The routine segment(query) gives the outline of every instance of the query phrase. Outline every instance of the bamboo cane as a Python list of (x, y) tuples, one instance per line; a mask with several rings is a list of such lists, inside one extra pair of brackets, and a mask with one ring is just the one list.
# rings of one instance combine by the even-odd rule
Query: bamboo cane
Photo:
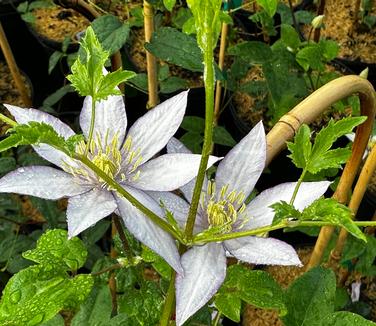
[[(313, 93), (280, 119), (270, 131), (267, 136), (267, 151), (266, 166), (286, 147), (286, 141), (291, 139), (303, 123), (309, 124), (312, 122), (334, 103), (342, 99), (355, 93), (359, 93), (361, 108), (361, 114), (369, 117), (364, 123), (357, 128), (352, 150), (352, 154), (345, 167), (341, 178), (333, 197), (341, 203), (347, 203), (349, 193), (362, 159), (362, 155), (368, 143), (375, 115), (375, 92), (372, 85), (366, 80), (358, 76), (352, 75), (348, 75), (336, 79), (328, 83)], [(321, 260), (323, 252), (327, 245), (330, 239), (334, 229), (333, 227), (323, 227), (318, 238), (309, 263), (307, 269), (319, 264)]]
[[(228, 32), (228, 24), (224, 23), (222, 25), (221, 34), (220, 45), (219, 54), (218, 65), (220, 70), (223, 70), (224, 66), (225, 54), (226, 44)], [(217, 81), (216, 84), (215, 102), (214, 115), (214, 123), (217, 124), (219, 117), (220, 113), (221, 91), (222, 90), (221, 83), (220, 81)]]
[(16, 62), (9, 44), (4, 30), (1, 23), (0, 21), (0, 46), (14, 81), (23, 102), (26, 107), (32, 107), (32, 101), (27, 91), (25, 84), (22, 79), (22, 77)]
[[(376, 168), (376, 146), (374, 146), (368, 156), (359, 176), (358, 180), (354, 188), (353, 194), (349, 203), (349, 207), (352, 211), (354, 216), (355, 216), (359, 207), (363, 197), (366, 191), (367, 186)], [(331, 254), (329, 258), (333, 261), (338, 262), (341, 257), (342, 252), (348, 235), (348, 233), (345, 229), (341, 229), (336, 245)]]
[[(146, 50), (147, 69), (148, 83), (148, 97), (149, 95), (148, 104), (148, 108), (153, 108), (159, 103), (158, 92), (157, 66), (156, 57)], [(148, 1), (144, 0), (143, 4), (144, 12), (144, 24), (145, 38), (145, 42), (150, 42), (154, 28), (154, 14), (152, 5)]]

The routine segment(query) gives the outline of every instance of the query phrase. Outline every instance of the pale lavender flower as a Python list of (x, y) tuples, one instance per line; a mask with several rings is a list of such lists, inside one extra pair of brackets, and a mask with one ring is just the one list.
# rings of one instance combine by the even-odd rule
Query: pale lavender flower
[[(224, 233), (244, 231), (270, 225), (274, 216), (274, 212), (269, 206), (273, 203), (283, 200), (290, 201), (297, 182), (284, 183), (261, 192), (247, 206), (244, 201), (252, 191), (265, 166), (266, 148), (266, 140), (263, 126), (260, 121), (226, 156), (219, 164), (216, 172), (215, 181), (207, 181), (203, 189), (196, 219), (194, 233), (197, 234), (213, 227), (219, 228)], [(293, 247), (286, 243), (273, 238), (257, 236), (248, 236), (219, 242), (213, 242), (198, 246), (194, 246), (182, 255), (181, 262), (185, 273), (176, 275), (176, 324), (180, 326), (211, 299), (224, 281), (226, 273), (226, 256), (232, 256), (244, 262), (255, 264), (288, 265), (302, 265)], [(194, 180), (181, 188), (187, 201), (180, 197), (171, 193), (151, 193), (152, 198), (162, 202), (165, 208), (172, 212), (179, 223), (184, 226), (193, 192)], [(302, 209), (324, 194), (331, 182), (322, 182), (305, 182), (301, 184), (294, 205), (298, 209)], [(179, 141), (173, 138), (167, 146), (168, 152), (189, 152)]]
[[(96, 116), (94, 128), (94, 136), (89, 148), (88, 158), (98, 167), (104, 171), (122, 185), (124, 189), (159, 216), (164, 217), (164, 210), (144, 191), (171, 191), (187, 183), (197, 175), (201, 155), (188, 154), (167, 154), (153, 158), (167, 143), (177, 130), (184, 116), (188, 92), (182, 92), (151, 110), (136, 121), (126, 134), (127, 118), (122, 96), (110, 96), (96, 104)], [(53, 200), (68, 197), (67, 217), (69, 238), (75, 236), (114, 212), (122, 217), (127, 228), (134, 236), (161, 256), (178, 272), (182, 272), (179, 255), (174, 239), (150, 220), (127, 200), (115, 192), (100, 178), (83, 164), (46, 144), (41, 144), (33, 147), (40, 156), (61, 169), (46, 166), (32, 166), (19, 168), (0, 179), (0, 192), (19, 193)], [(43, 122), (52, 126), (58, 134), (66, 139), (76, 134), (69, 126), (51, 115), (35, 109), (25, 109), (10, 105), (5, 105), (18, 123), (23, 124), (33, 121)], [(91, 113), (91, 98), (86, 96), (80, 116), (80, 125), (86, 140), (89, 134)], [(81, 142), (76, 149), (78, 153), (83, 154), (85, 150), (85, 143)], [(213, 164), (218, 158), (211, 157), (209, 165)]]

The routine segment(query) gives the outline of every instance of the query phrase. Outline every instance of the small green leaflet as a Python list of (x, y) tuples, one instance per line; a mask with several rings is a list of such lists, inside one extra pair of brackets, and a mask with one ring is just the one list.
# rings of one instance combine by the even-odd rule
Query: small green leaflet
[(219, 311), (227, 317), (236, 322), (240, 322), (241, 301), (244, 301), (257, 307), (267, 309), (274, 309), (279, 310), (281, 316), (287, 313), (287, 312), (284, 302), (284, 297), (282, 289), (278, 283), (267, 273), (263, 271), (255, 271), (241, 265), (232, 265), (227, 270), (227, 275), (225, 281), (216, 295), (214, 303)]
[(269, 16), (269, 17), (273, 17), (277, 10), (278, 2), (278, 0), (256, 0), (257, 3), (266, 11)]
[(332, 198), (319, 198), (301, 212), (294, 208), (294, 206), (282, 201), (269, 206), (274, 209), (275, 215), (272, 225), (276, 225), (286, 219), (291, 218), (298, 221), (296, 224), (292, 224), (292, 227), (299, 227), (299, 221), (321, 221), (330, 222), (347, 230), (352, 235), (361, 240), (366, 241), (366, 237), (353, 221), (352, 218), (353, 214), (349, 208)]
[(73, 154), (77, 143), (83, 139), (83, 135), (75, 135), (71, 137), (66, 140), (55, 131), (52, 126), (47, 124), (43, 122), (38, 122), (32, 121), (27, 124), (18, 125), (14, 127), (9, 130), (9, 136), (5, 139), (0, 142), (0, 153), (14, 147), (22, 145), (37, 145), (41, 143), (47, 144), (66, 153)]
[(163, 3), (167, 10), (171, 12), (174, 6), (175, 6), (176, 0), (163, 0)]
[(351, 153), (351, 150), (347, 148), (330, 149), (335, 141), (340, 137), (352, 131), (354, 127), (358, 126), (366, 120), (366, 117), (347, 117), (335, 122), (334, 120), (330, 120), (327, 126), (321, 130), (317, 135), (313, 145), (310, 140), (311, 134), (309, 127), (303, 124), (298, 131), (294, 138), (294, 142), (288, 142), (287, 147), (291, 153), (289, 156), (297, 167), (305, 170), (313, 174), (315, 174), (324, 169), (333, 168), (340, 168), (342, 164), (346, 162)]
[(93, 28), (90, 25), (86, 30), (85, 35), (80, 43), (86, 54), (84, 59), (83, 56), (77, 58), (71, 68), (72, 73), (66, 77), (81, 96), (91, 96), (96, 100), (106, 99), (109, 95), (121, 95), (120, 91), (117, 87), (117, 85), (135, 76), (135, 73), (128, 71), (124, 71), (118, 70), (111, 73), (104, 74), (103, 69), (107, 60), (109, 57), (109, 52), (104, 50), (103, 49), (94, 32)]

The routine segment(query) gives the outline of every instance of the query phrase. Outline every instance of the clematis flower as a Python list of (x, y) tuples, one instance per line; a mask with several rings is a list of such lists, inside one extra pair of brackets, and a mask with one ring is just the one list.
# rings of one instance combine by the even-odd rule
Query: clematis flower
[[(89, 145), (88, 159), (122, 185), (124, 189), (159, 216), (164, 216), (163, 209), (144, 191), (171, 191), (189, 182), (197, 173), (201, 155), (185, 154), (167, 154), (154, 158), (152, 157), (162, 149), (177, 130), (184, 116), (188, 91), (175, 96), (154, 108), (136, 121), (126, 135), (127, 119), (122, 96), (110, 96), (96, 104), (96, 115), (93, 139)], [(179, 254), (173, 238), (167, 233), (156, 225), (128, 201), (114, 191), (100, 178), (83, 164), (46, 144), (34, 146), (35, 151), (42, 157), (61, 169), (45, 166), (32, 166), (19, 168), (0, 179), (0, 192), (16, 193), (34, 196), (52, 200), (68, 197), (67, 218), (69, 238), (75, 236), (114, 212), (120, 215), (129, 231), (140, 241), (160, 255), (178, 272), (182, 272)], [(70, 127), (51, 115), (34, 109), (25, 109), (10, 105), (5, 105), (18, 123), (23, 124), (34, 121), (47, 123), (53, 127), (57, 133), (66, 139), (76, 134)], [(88, 138), (91, 115), (91, 97), (85, 97), (79, 121), (84, 137)], [(87, 144), (83, 141), (77, 145), (76, 151), (83, 155)], [(208, 164), (212, 164), (218, 159), (212, 156)]]
[[(270, 225), (274, 216), (274, 212), (269, 206), (273, 203), (283, 200), (290, 201), (297, 182), (284, 183), (263, 191), (247, 205), (245, 201), (253, 189), (265, 166), (266, 148), (266, 140), (263, 126), (260, 122), (234, 147), (218, 165), (214, 181), (206, 181), (206, 185), (203, 189), (195, 223), (194, 234), (199, 233), (210, 228), (215, 228), (223, 233), (229, 233), (249, 230)], [(198, 246), (194, 246), (182, 255), (181, 262), (185, 273), (176, 275), (176, 324), (180, 326), (211, 299), (224, 281), (226, 273), (226, 256), (232, 256), (241, 261), (254, 264), (287, 265), (302, 265), (293, 247), (277, 239), (255, 236), (248, 236), (219, 242), (213, 242)], [(165, 208), (172, 212), (181, 225), (185, 224), (193, 189), (194, 181), (181, 188), (186, 200), (179, 196), (169, 193), (152, 193), (151, 196), (157, 200), (163, 202)], [(296, 209), (302, 209), (324, 194), (331, 182), (322, 182), (303, 182), (300, 187), (294, 203)], [(174, 138), (167, 145), (168, 152), (188, 152), (187, 148)]]

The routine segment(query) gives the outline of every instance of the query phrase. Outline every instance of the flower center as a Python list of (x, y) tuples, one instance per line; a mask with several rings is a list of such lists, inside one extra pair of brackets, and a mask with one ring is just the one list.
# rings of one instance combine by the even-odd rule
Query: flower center
[[(239, 215), (243, 213), (246, 207), (244, 203), (245, 195), (242, 191), (238, 192), (234, 191), (228, 192), (228, 185), (223, 186), (220, 191), (218, 196), (216, 193), (216, 185), (214, 181), (209, 181), (206, 194), (207, 194), (208, 198), (206, 205), (206, 213), (209, 224), (211, 228), (220, 228), (224, 232), (230, 232), (233, 228), (235, 223), (238, 222)], [(246, 221), (246, 219), (242, 217), (241, 224), (236, 227), (240, 229)], [(205, 194), (202, 195), (202, 205), (204, 208)]]

